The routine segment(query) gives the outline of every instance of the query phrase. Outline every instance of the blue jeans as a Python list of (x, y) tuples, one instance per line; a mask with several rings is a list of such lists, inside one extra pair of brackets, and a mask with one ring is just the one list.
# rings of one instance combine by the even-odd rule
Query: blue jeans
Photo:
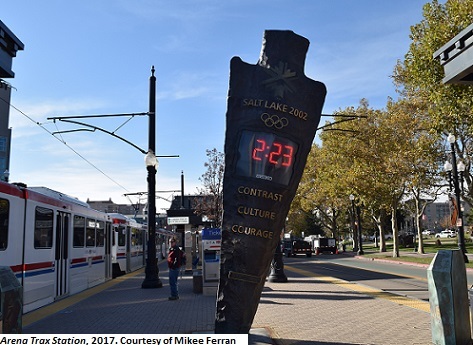
[(176, 297), (180, 296), (179, 295), (178, 290), (178, 278), (180, 270), (181, 269), (169, 269), (169, 281), (171, 292), (171, 296)]

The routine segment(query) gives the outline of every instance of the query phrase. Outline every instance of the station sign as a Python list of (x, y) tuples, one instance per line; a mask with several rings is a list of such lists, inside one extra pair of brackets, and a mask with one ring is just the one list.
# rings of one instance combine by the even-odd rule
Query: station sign
[(217, 228), (205, 228), (201, 230), (201, 236), (202, 240), (220, 240), (221, 238), (221, 229)]
[(183, 217), (168, 217), (167, 220), (168, 225), (185, 225), (189, 224), (189, 217), (185, 216), (181, 216)]

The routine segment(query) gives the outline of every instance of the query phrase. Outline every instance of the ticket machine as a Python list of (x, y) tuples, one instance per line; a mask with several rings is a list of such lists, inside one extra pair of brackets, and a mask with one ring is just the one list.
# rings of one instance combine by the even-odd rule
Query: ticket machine
[(221, 238), (221, 230), (217, 228), (212, 228), (208, 229), (202, 229), (201, 233), (202, 255), (203, 290), (204, 294), (212, 295), (216, 293), (220, 275), (220, 260)]

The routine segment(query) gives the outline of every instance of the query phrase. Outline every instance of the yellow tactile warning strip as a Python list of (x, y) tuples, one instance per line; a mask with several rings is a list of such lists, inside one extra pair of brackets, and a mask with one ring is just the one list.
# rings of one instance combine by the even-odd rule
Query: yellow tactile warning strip
[(87, 298), (91, 296), (115, 285), (124, 280), (137, 275), (143, 272), (144, 268), (141, 269), (125, 275), (106, 282), (97, 286), (91, 288), (79, 293), (69, 296), (66, 298), (59, 300), (54, 303), (33, 311), (23, 315), (22, 320), (22, 327), (27, 326), (48, 316), (62, 310)]
[(320, 275), (315, 273), (300, 269), (287, 265), (285, 265), (285, 269), (307, 277), (314, 277), (322, 281), (338, 285), (350, 290), (358, 292), (377, 298), (381, 298), (392, 302), (397, 304), (406, 306), (429, 313), (430, 313), (430, 303), (421, 300), (412, 299), (402, 296), (390, 293), (382, 290), (376, 289), (359, 284), (353, 283), (343, 280), (332, 277)]

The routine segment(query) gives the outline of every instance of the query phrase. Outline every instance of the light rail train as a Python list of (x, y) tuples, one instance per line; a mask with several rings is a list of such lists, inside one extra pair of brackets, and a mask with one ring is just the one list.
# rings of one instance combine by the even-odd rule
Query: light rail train
[[(136, 270), (146, 265), (146, 257), (144, 254), (145, 244), (147, 240), (147, 234), (145, 226), (121, 214), (115, 213), (109, 213), (110, 220), (112, 224), (112, 247), (111, 251), (112, 267), (112, 272), (113, 278)], [(165, 258), (168, 248), (168, 239), (175, 234), (165, 229), (156, 229), (156, 255), (159, 260)]]
[[(0, 266), (9, 266), (23, 287), (23, 314), (60, 299), (100, 284), (117, 276), (137, 270), (145, 265), (147, 236), (146, 226), (120, 214), (108, 214), (93, 209), (86, 203), (44, 187), (28, 187), (23, 184), (11, 184), (0, 181)], [(174, 233), (159, 229), (157, 233), (157, 254), (163, 256), (167, 249), (167, 239)]]

